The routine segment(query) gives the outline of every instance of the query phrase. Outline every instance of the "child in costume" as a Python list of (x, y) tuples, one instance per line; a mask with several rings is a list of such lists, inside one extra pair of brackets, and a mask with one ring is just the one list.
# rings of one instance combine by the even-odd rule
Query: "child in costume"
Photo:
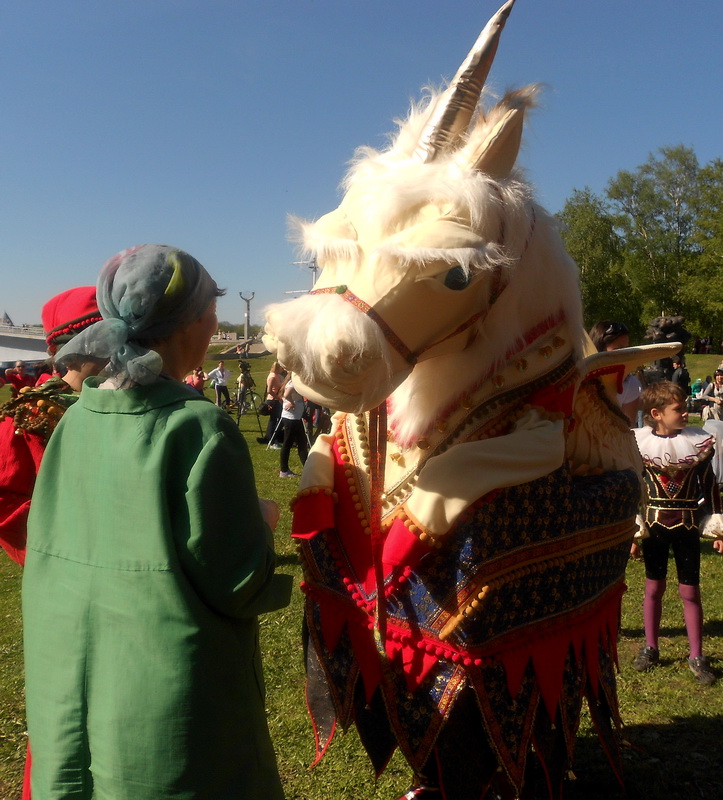
[[(720, 493), (712, 467), (714, 436), (700, 428), (687, 427), (686, 395), (679, 386), (667, 380), (647, 387), (641, 395), (645, 427), (634, 430), (645, 468), (644, 478), (647, 491), (642, 528), (643, 541), (642, 546), (646, 577), (643, 611), (646, 642), (633, 662), (633, 668), (646, 672), (659, 662), (658, 642), (663, 598), (666, 588), (668, 555), (671, 546), (675, 560), (686, 628), (690, 647), (689, 666), (698, 681), (706, 686), (715, 683), (716, 677), (702, 653), (703, 615), (700, 591), (700, 554), (699, 535), (715, 536), (714, 549), (723, 553), (723, 520)], [(700, 520), (700, 501), (709, 515), (708, 520)]]

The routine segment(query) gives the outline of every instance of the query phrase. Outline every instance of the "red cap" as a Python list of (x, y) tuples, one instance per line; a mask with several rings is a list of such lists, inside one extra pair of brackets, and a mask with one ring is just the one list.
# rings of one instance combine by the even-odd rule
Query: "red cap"
[(49, 352), (52, 356), (57, 351), (58, 347), (70, 340), (73, 336), (90, 325), (102, 319), (96, 300), (96, 289), (92, 286), (85, 286), (67, 290), (50, 299), (42, 308), (42, 320)]

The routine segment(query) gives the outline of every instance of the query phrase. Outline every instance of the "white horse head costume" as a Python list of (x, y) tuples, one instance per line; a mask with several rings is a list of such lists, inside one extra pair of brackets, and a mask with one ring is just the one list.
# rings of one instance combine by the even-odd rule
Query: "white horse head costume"
[(412, 112), (387, 151), (361, 150), (346, 180), (344, 197), (338, 209), (301, 228), (304, 243), (324, 270), (310, 295), (268, 309), (265, 343), (293, 373), (297, 391), (338, 411), (333, 432), (318, 439), (306, 465), (295, 507), (294, 535), (299, 538), (306, 579), (309, 695), (321, 756), (333, 732), (332, 719), (355, 724), (378, 771), (398, 745), (421, 780), (442, 783), (449, 798), (479, 797), (493, 779), (505, 791), (523, 788), (532, 740), (555, 788), (571, 758), (582, 694), (587, 696), (609, 753), (618, 752), (611, 720), (618, 721), (613, 668), (617, 615), (639, 493), (640, 462), (634, 440), (615, 402), (616, 387), (632, 366), (659, 357), (660, 347), (591, 355), (583, 328), (576, 266), (566, 254), (553, 219), (533, 201), (531, 189), (515, 169), (525, 113), (535, 102), (537, 87), (509, 92), (488, 112), (477, 106), (513, 0), (493, 16), (448, 88)]
[[(520, 349), (522, 326), (552, 317), (565, 319), (575, 330), (582, 330), (576, 267), (564, 251), (550, 217), (531, 201), (531, 191), (514, 169), (526, 110), (535, 102), (536, 86), (508, 93), (488, 114), (476, 108), (512, 2), (508, 2), (485, 28), (448, 90), (411, 114), (390, 149), (381, 153), (362, 148), (345, 184), (346, 194), (339, 208), (314, 223), (301, 226), (305, 247), (315, 254), (323, 270), (312, 295), (268, 310), (266, 343), (295, 374), (295, 383), (310, 397), (343, 411), (361, 412), (380, 404), (402, 384), (393, 404), (407, 440), (424, 432), (441, 410)], [(579, 355), (582, 339), (570, 344)]]

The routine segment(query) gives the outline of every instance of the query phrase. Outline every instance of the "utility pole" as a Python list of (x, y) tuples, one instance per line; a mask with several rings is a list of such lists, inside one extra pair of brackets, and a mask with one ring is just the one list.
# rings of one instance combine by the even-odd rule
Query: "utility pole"
[(244, 327), (244, 341), (248, 343), (249, 335), (250, 306), (251, 301), (254, 297), (256, 293), (252, 292), (249, 298), (244, 297), (242, 292), (239, 292), (239, 296), (246, 304), (245, 318)]

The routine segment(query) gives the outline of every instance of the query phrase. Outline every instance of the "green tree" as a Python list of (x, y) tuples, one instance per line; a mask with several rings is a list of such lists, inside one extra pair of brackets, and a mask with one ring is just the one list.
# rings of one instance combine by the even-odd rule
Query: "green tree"
[(699, 333), (704, 336), (713, 334), (715, 346), (719, 344), (723, 335), (723, 160), (717, 159), (700, 170), (698, 178), (698, 195), (696, 213), (696, 229), (692, 238), (699, 250), (699, 254), (695, 267), (688, 275), (681, 289), (688, 308), (696, 310), (691, 313)]
[(566, 248), (579, 267), (585, 325), (588, 330), (599, 320), (608, 319), (626, 322), (635, 338), (640, 338), (643, 329), (640, 324), (641, 302), (624, 267), (622, 252), (623, 242), (615, 229), (615, 220), (605, 202), (587, 187), (583, 190), (575, 190), (558, 216), (563, 224), (561, 233)]
[(683, 287), (687, 278), (693, 273), (701, 250), (694, 238), (698, 205), (698, 161), (692, 149), (680, 145), (675, 147), (664, 147), (634, 171), (622, 171), (609, 182), (606, 194), (613, 207), (616, 227), (624, 240), (623, 257), (625, 270), (642, 299), (644, 316), (648, 319), (663, 315), (685, 315), (690, 309)]

